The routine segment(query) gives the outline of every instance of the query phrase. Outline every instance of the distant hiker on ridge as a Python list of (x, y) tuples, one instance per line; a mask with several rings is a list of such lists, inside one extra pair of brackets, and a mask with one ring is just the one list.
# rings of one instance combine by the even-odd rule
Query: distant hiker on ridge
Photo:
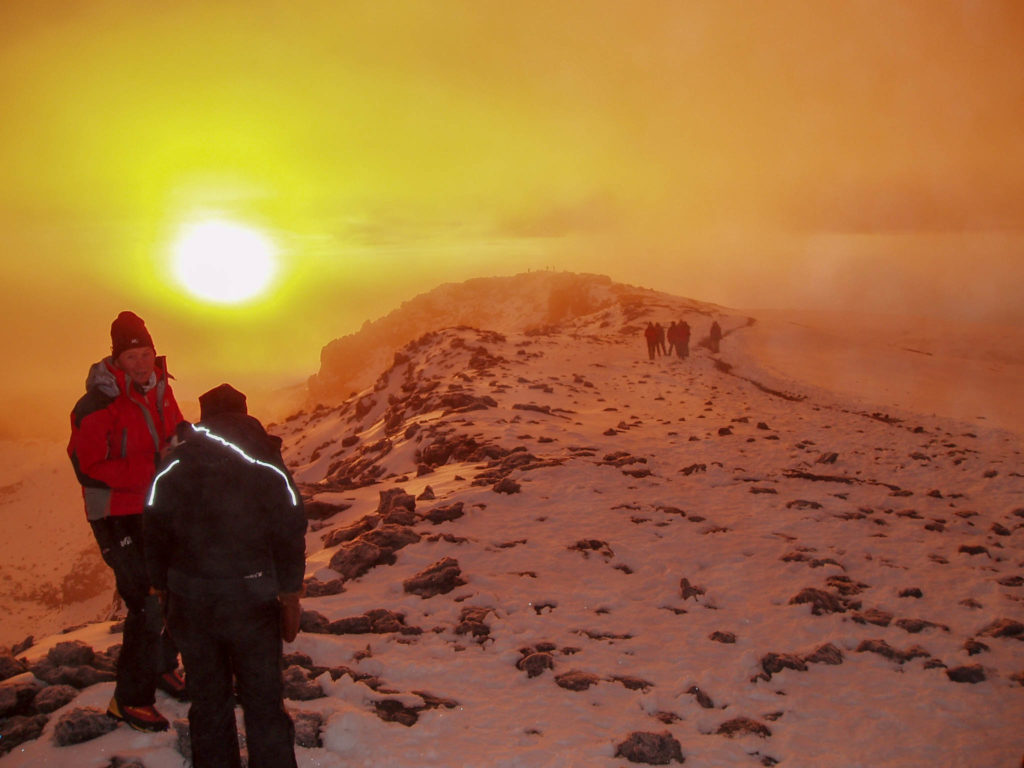
[(657, 331), (654, 326), (653, 322), (649, 322), (644, 332), (644, 334), (647, 344), (649, 359), (653, 360), (655, 357), (657, 349)]
[(67, 450), (83, 492), (86, 514), (105, 562), (113, 569), (118, 591), (127, 608), (122, 647), (118, 660), (115, 690), (107, 714), (142, 731), (165, 731), (170, 724), (154, 707), (157, 686), (179, 699), (185, 696), (185, 684), (177, 669), (177, 649), (163, 627), (163, 613), (146, 574), (143, 541), (143, 505), (160, 456), (165, 451), (183, 418), (171, 388), (164, 357), (156, 357), (154, 343), (142, 319), (130, 311), (121, 312), (111, 325), (112, 354), (91, 367), (86, 380), (86, 394), (79, 399), (71, 413), (71, 435)]
[(689, 354), (689, 346), (691, 334), (691, 330), (689, 324), (685, 321), (680, 321), (677, 327), (677, 353), (680, 358), (687, 358)]
[(666, 337), (668, 349), (668, 353), (670, 356), (676, 347), (676, 343), (678, 339), (678, 328), (676, 322), (672, 321), (666, 332)]
[(225, 383), (200, 396), (201, 420), (196, 426), (183, 425), (180, 444), (164, 459), (154, 481), (144, 514), (147, 538), (146, 560), (153, 587), (165, 596), (169, 628), (181, 646), (191, 704), (188, 716), (194, 768), (239, 768), (240, 758), (235, 718), (234, 679), (244, 716), (250, 768), (295, 768), (294, 725), (283, 704), (282, 641), (294, 641), (299, 628), (301, 592), (304, 578), (306, 521), (302, 500), (280, 454), (281, 439), (268, 434), (258, 420), (248, 415), (245, 395)]
[(666, 355), (667, 353), (665, 342), (665, 331), (663, 327), (659, 322), (655, 324), (657, 347), (661, 355)]
[(711, 352), (715, 353), (719, 353), (719, 347), (722, 336), (721, 328), (718, 322), (714, 321), (711, 326), (710, 331), (708, 345)]

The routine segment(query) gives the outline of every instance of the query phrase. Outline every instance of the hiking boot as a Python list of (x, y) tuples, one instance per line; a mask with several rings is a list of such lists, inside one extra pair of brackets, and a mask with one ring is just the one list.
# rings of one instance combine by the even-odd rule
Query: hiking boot
[(158, 732), (168, 730), (169, 722), (152, 706), (128, 706), (120, 704), (115, 698), (111, 699), (108, 707), (107, 714), (117, 720), (125, 722), (135, 730), (147, 732)]
[(188, 699), (185, 680), (181, 673), (176, 669), (161, 674), (157, 679), (156, 687), (167, 693), (174, 698), (180, 701), (187, 701)]

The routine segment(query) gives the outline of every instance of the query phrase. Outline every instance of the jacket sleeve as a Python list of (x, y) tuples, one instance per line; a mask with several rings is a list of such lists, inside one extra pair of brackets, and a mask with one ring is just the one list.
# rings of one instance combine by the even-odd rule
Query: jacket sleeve
[(301, 498), (290, 476), (287, 472), (287, 483), (278, 481), (277, 486), (278, 491), (274, 496), (272, 513), (274, 522), (272, 538), (272, 550), (275, 568), (281, 594), (301, 591), (305, 569), (305, 535), (307, 523)]
[(150, 489), (143, 515), (146, 569), (152, 588), (162, 591), (167, 591), (167, 575), (175, 543), (174, 534), (175, 508), (180, 501), (180, 483), (183, 472), (180, 460), (172, 458), (162, 463)]

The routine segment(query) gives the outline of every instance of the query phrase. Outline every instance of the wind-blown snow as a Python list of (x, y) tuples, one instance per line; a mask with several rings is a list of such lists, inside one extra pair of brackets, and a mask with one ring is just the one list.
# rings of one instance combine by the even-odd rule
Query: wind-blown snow
[[(323, 716), (322, 747), (298, 747), (299, 766), (629, 766), (616, 750), (635, 732), (669, 734), (690, 766), (1016, 766), (1024, 753), (1024, 501), (1019, 434), (999, 428), (994, 419), (957, 421), (815, 381), (805, 356), (797, 377), (754, 343), (764, 331), (748, 317), (656, 294), (623, 301), (530, 335), (460, 328), (429, 334), (408, 346), (375, 384), (341, 404), (307, 411), (271, 428), (286, 439), (286, 457), (306, 495), (325, 518), (313, 520), (307, 542), (307, 578), (320, 595), (348, 562), (342, 554), (354, 543), (322, 539), (364, 519), (381, 531), (416, 535), (393, 558), (333, 587), (344, 591), (303, 599), (305, 629), (287, 649), (289, 663), (310, 666), (323, 697), (288, 701), (289, 709)], [(55, 747), (50, 733), (64, 710), (106, 704), (112, 683), (91, 686), (51, 718), (43, 737), (0, 759), (0, 766), (107, 766), (114, 755), (142, 759), (147, 768), (182, 766), (174, 734), (135, 734), (124, 727), (80, 746)], [(649, 318), (664, 323), (685, 317), (694, 329), (691, 357), (648, 360), (640, 332)], [(422, 598), (404, 585), (447, 557), (457, 565), (451, 590)], [(23, 654), (37, 660), (59, 641), (80, 637), (98, 650), (120, 641), (103, 623), (45, 640)], [(338, 634), (322, 631), (379, 609), (392, 612), (390, 631)], [(382, 492), (400, 489), (417, 499), (412, 520), (377, 515)], [(715, 316), (727, 333), (717, 356), (698, 344)], [(172, 719), (185, 717), (187, 707), (159, 695), (158, 706)]]

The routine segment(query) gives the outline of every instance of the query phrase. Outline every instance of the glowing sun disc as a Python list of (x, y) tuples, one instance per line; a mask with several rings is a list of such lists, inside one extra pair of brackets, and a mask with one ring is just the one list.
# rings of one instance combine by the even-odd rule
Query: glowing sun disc
[(259, 295), (267, 290), (277, 272), (276, 249), (269, 238), (254, 228), (228, 221), (212, 220), (187, 225), (173, 245), (173, 270), (176, 280), (194, 296), (211, 302), (228, 304), (241, 302)]

